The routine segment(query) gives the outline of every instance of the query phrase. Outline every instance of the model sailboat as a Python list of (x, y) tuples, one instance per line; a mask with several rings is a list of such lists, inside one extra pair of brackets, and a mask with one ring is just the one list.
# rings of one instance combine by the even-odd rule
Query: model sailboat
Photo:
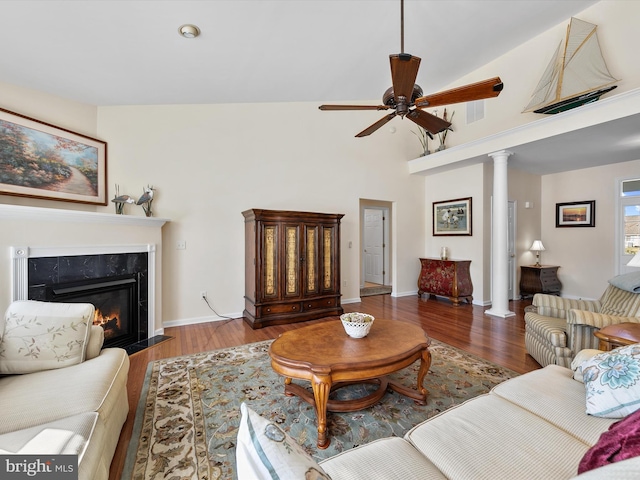
[(554, 57), (545, 71), (543, 76), (533, 94), (531, 101), (525, 108), (524, 112), (532, 111), (536, 113), (554, 114), (597, 101), (601, 96), (617, 87), (611, 84), (617, 81), (609, 72), (601, 51), (596, 31), (596, 25), (575, 18), (571, 18), (565, 41), (561, 42)]

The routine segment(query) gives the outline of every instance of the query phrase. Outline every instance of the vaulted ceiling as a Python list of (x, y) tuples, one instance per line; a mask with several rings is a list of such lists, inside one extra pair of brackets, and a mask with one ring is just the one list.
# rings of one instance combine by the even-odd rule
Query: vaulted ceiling
[[(216, 103), (376, 101), (390, 85), (389, 54), (400, 52), (400, 0), (204, 0), (198, 1), (108, 0), (0, 0), (0, 80), (92, 105), (199, 104)], [(404, 51), (423, 58), (417, 81), (426, 93), (432, 93), (598, 2), (593, 0), (405, 0)], [(627, 140), (620, 135), (640, 129), (640, 114), (606, 127), (598, 127), (597, 135), (588, 129), (520, 146), (517, 159), (512, 164), (539, 174), (640, 158), (639, 142), (612, 156), (609, 146)], [(199, 26), (202, 34), (189, 40), (178, 35), (179, 26), (189, 23)]]
[[(206, 1), (97, 0), (1, 0), (0, 5), (0, 81), (17, 84), (93, 105), (228, 103), (377, 100), (390, 85), (388, 54), (400, 52), (400, 0), (210, 0)], [(405, 51), (423, 58), (417, 82), (429, 94), (592, 5), (597, 0), (405, 0)], [(186, 39), (178, 35), (178, 28), (187, 23), (198, 25), (202, 32), (198, 38)]]

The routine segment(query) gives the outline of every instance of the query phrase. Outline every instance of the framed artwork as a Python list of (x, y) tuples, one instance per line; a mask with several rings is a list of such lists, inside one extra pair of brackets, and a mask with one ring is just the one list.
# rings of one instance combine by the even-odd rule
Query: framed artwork
[(107, 143), (102, 141), (0, 108), (0, 194), (82, 203), (107, 205), (106, 180)]
[(588, 201), (584, 201), (563, 203), (556, 203), (556, 227), (595, 227), (595, 200)]
[(472, 197), (437, 202), (433, 202), (433, 236), (472, 235)]

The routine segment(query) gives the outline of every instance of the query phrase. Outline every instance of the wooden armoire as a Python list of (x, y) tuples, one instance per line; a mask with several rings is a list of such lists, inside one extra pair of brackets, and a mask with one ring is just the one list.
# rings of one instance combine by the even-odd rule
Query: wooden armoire
[(251, 209), (242, 213), (245, 218), (245, 308), (243, 314), (244, 320), (253, 328), (303, 321), (342, 314), (340, 286), (340, 221), (344, 214), (330, 214), (273, 210)]

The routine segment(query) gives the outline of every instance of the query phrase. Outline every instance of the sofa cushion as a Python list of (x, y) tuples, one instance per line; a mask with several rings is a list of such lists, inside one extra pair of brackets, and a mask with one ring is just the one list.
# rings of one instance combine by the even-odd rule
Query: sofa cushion
[(449, 409), (409, 431), (406, 436), (447, 478), (500, 480), (569, 478), (576, 473), (578, 464), (589, 446), (541, 418), (497, 395), (486, 394)]
[(274, 479), (283, 478), (300, 479), (311, 478), (321, 480), (330, 478), (318, 464), (288, 435), (276, 425), (259, 415), (242, 403), (241, 408), (242, 415), (237, 436), (236, 455), (237, 474), (239, 479)]
[(98, 471), (101, 460), (101, 453), (104, 430), (97, 413), (87, 412), (29, 428), (0, 435), (0, 454), (11, 454), (32, 455), (36, 454), (67, 455), (78, 455), (79, 478), (97, 478), (96, 472)]
[(84, 362), (88, 337), (94, 314), (94, 306), (90, 304), (75, 304), (26, 301), (16, 301), (9, 306), (4, 317), (0, 321), (0, 374), (19, 374), (66, 367)]
[(122, 408), (121, 397), (126, 388), (129, 360), (125, 351), (118, 348), (103, 349), (98, 358), (62, 369), (57, 369), (21, 375), (13, 375), (0, 378), (0, 433), (6, 433), (15, 430), (27, 428), (85, 412), (97, 412), (106, 420), (120, 417), (120, 413), (113, 410)]
[(581, 367), (586, 388), (586, 411), (591, 415), (608, 418), (621, 418), (632, 413), (640, 408), (640, 343), (617, 348), (609, 352), (603, 352), (584, 362)]
[(388, 480), (394, 478), (405, 480), (443, 480), (447, 478), (426, 458), (407, 441), (397, 437), (386, 437), (343, 452), (320, 462), (321, 467), (330, 475), (333, 480)]
[(555, 365), (548, 366), (505, 381), (493, 388), (491, 394), (499, 396), (538, 416), (590, 446), (596, 443), (601, 433), (607, 429), (615, 420), (589, 416), (585, 414), (585, 385), (573, 379), (573, 373), (571, 369), (566, 368)]

